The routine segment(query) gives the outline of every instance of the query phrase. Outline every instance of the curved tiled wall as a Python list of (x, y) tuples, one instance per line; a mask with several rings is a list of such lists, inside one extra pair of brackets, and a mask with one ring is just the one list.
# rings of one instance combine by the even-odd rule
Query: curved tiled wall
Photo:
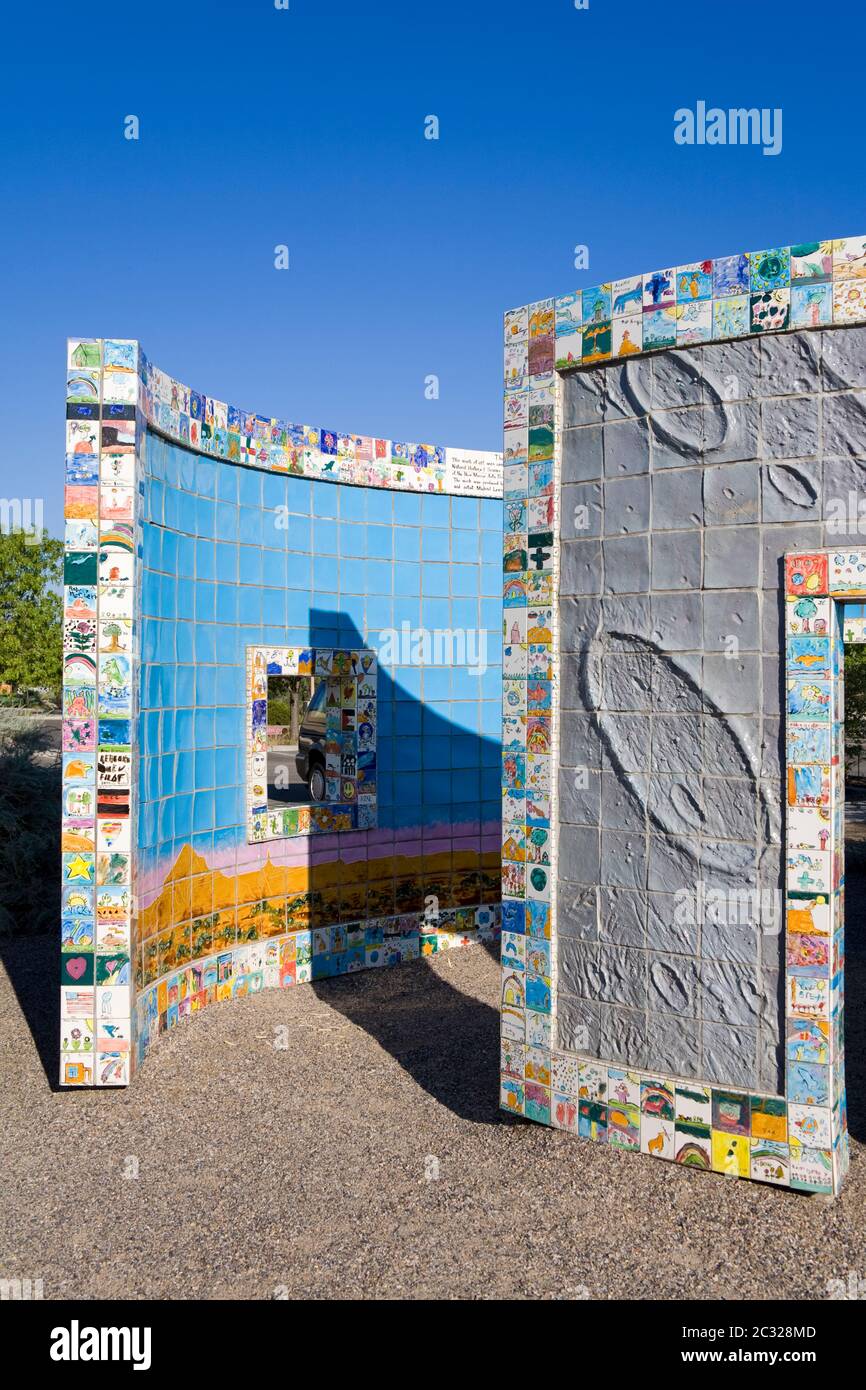
[[(155, 369), (132, 342), (70, 342), (67, 441), (66, 652), (61, 1080), (66, 1084), (123, 1084), (155, 1034), (215, 1000), (405, 959), (495, 933), (499, 923), (499, 752), (501, 472), (499, 457), (339, 435), (248, 414), (192, 392)], [(262, 671), (313, 669), (358, 671), (343, 711), (351, 724), (364, 703), (363, 783), (341, 779), (350, 815), (321, 812), (320, 825), (257, 809), (250, 772)], [(449, 646), (443, 662), (421, 665), (411, 637), (419, 631), (471, 635), (469, 647)]]

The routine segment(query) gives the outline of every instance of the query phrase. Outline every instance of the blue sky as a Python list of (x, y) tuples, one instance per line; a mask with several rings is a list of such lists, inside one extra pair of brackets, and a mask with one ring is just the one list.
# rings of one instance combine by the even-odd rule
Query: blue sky
[[(509, 307), (630, 273), (738, 251), (866, 230), (863, 183), (861, 82), (845, 56), (862, 48), (866, 19), (859, 4), (828, 10), (796, 0), (762, 15), (752, 2), (595, 0), (582, 12), (570, 0), (292, 1), (285, 12), (262, 0), (232, 5), (185, 0), (128, 7), (91, 0), (85, 8), (51, 3), (6, 12), (0, 62), (1, 352), (7, 419), (0, 446), (0, 493), (44, 496), (46, 525), (61, 534), (64, 352), (68, 334), (138, 337), (155, 363), (197, 388), (252, 410), (337, 429), (478, 448), (501, 448), (501, 315)], [(714, 106), (782, 107), (784, 148), (775, 158), (754, 147), (683, 147), (673, 143), (674, 111), (702, 99)], [(288, 244), (292, 268), (275, 271), (273, 247)], [(573, 247), (589, 245), (590, 269), (574, 271)], [(124, 116), (139, 116), (140, 140), (123, 139)], [(422, 138), (428, 114), (440, 118), (440, 140)], [(427, 374), (440, 377), (440, 399), (424, 399)]]

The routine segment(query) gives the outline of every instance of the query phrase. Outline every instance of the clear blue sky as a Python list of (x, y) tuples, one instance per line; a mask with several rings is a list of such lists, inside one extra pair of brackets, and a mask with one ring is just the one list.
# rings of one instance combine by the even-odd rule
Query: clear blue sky
[[(5, 9), (0, 63), (1, 344), (5, 423), (0, 444), (0, 493), (43, 495), (49, 530), (61, 533), (64, 349), (68, 334), (138, 337), (155, 363), (196, 387), (244, 407), (336, 429), (481, 448), (501, 448), (501, 314), (509, 307), (632, 272), (794, 241), (864, 232), (862, 75), (848, 58), (862, 51), (866, 22), (860, 3), (831, 7), (795, 0), (777, 7), (719, 0), (590, 0), (589, 11), (575, 11), (572, 0), (292, 0), (286, 13), (261, 0), (231, 5), (187, 0), (124, 6), (92, 0), (85, 6), (51, 3)], [(673, 142), (673, 111), (703, 99), (710, 105), (783, 108), (783, 151), (773, 159), (756, 148), (680, 147)], [(442, 122), (439, 142), (423, 139), (423, 118), (433, 112)], [(574, 244), (590, 246), (590, 270), (573, 270)], [(290, 271), (272, 269), (276, 243), (290, 247)], [(122, 138), (127, 114), (140, 117), (140, 141)], [(424, 400), (424, 377), (440, 376), (440, 400)]]

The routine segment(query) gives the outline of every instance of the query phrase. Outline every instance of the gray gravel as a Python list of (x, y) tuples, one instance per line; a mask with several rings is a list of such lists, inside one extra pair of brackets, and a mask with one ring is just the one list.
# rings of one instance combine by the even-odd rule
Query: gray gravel
[[(126, 1092), (58, 1092), (49, 1085), (42, 1058), (54, 1069), (55, 1006), (41, 997), (40, 980), (53, 970), (53, 943), (38, 938), (1, 943), (0, 1032), (2, 1051), (0, 1277), (43, 1278), (45, 1298), (273, 1298), (475, 1298), (825, 1298), (828, 1278), (866, 1277), (866, 1161), (857, 1142), (845, 1195), (834, 1204), (622, 1153), (501, 1115), (497, 1108), (497, 964), (482, 946), (391, 969), (214, 1006), (160, 1042)], [(122, 1176), (130, 1155), (138, 1160), (138, 1179)], [(287, 1050), (273, 1047), (278, 1026), (286, 1025)], [(431, 1158), (438, 1161), (438, 1180), (425, 1177)]]

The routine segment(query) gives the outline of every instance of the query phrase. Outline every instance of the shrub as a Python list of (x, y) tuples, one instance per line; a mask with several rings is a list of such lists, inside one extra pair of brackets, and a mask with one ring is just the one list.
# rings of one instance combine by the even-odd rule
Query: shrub
[(50, 749), (46, 730), (36, 718), (3, 716), (0, 725), (0, 934), (41, 932), (57, 927), (60, 902), (61, 761), (59, 752)]
[(268, 706), (268, 725), (290, 726), (292, 721), (291, 703), (283, 698), (269, 699)]

